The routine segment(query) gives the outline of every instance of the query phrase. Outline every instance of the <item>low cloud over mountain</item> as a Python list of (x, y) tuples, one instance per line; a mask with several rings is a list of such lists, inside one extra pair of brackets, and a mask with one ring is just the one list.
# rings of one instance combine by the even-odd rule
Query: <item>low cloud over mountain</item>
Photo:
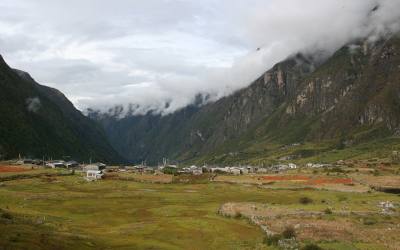
[(38, 1), (18, 0), (3, 0), (0, 4), (3, 13), (0, 17), (0, 51), (13, 67), (27, 70), (39, 81), (62, 90), (80, 109), (93, 108), (104, 110), (114, 106), (134, 104), (138, 112), (145, 112), (150, 109), (168, 113), (192, 103), (200, 93), (207, 94), (210, 100), (215, 100), (247, 85), (275, 63), (298, 51), (308, 52), (323, 51), (322, 55), (329, 54), (353, 39), (368, 36), (372, 39), (384, 33), (399, 29), (400, 5), (399, 0), (324, 0), (287, 0), (213, 1), (159, 0), (137, 1), (121, 0), (113, 1), (77, 0), (65, 1), (43, 0)]

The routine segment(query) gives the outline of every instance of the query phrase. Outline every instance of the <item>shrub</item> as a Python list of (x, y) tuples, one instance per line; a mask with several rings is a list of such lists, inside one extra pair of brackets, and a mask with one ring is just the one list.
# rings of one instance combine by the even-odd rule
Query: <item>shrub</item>
[(344, 173), (345, 172), (342, 168), (338, 167), (334, 167), (331, 169), (327, 170), (328, 172), (337, 173)]
[(242, 214), (239, 212), (234, 212), (236, 213), (232, 216), (236, 219), (238, 219), (242, 218)]
[(281, 235), (277, 234), (273, 235), (268, 235), (264, 237), (263, 243), (269, 246), (277, 246), (279, 241), (282, 237)]
[(295, 238), (296, 236), (295, 229), (291, 226), (287, 226), (289, 227), (286, 227), (284, 231), (282, 233), (282, 237), (286, 239), (288, 239)]
[(5, 211), (3, 211), (1, 215), (1, 218), (11, 220), (13, 219), (13, 216), (9, 213)]
[(323, 250), (322, 248), (315, 244), (308, 244), (301, 249), (303, 250)]
[(363, 224), (366, 225), (373, 225), (377, 223), (377, 220), (376, 219), (371, 217), (366, 217), (368, 218), (363, 219)]
[(326, 208), (324, 211), (325, 214), (332, 214), (333, 213), (331, 209), (330, 208)]
[(309, 204), (313, 202), (313, 200), (311, 198), (307, 197), (301, 197), (299, 200), (300, 203), (303, 204)]

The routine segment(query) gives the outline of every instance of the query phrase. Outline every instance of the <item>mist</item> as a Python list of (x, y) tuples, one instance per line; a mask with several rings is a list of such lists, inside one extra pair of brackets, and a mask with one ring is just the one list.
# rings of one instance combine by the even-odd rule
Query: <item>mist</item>
[(113, 1), (67, 1), (42, 0), (38, 1), (18, 0), (4, 0), (0, 4), (5, 14), (0, 17), (0, 52), (12, 66), (29, 72), (38, 82), (60, 89), (81, 111), (90, 108), (106, 112), (116, 106), (123, 107), (121, 116), (130, 110), (134, 114), (142, 114), (150, 110), (163, 114), (171, 113), (194, 102), (199, 93), (208, 96), (207, 101), (214, 101), (247, 86), (276, 63), (297, 52), (329, 55), (342, 46), (358, 38), (367, 38), (372, 42), (380, 37), (400, 31), (400, 1), (396, 0), (307, 0), (299, 1), (295, 0), (197, 1), (164, 1), (160, 0), (140, 1), (117, 0)]
[(39, 98), (38, 97), (35, 97), (31, 98), (27, 98), (26, 100), (27, 110), (30, 112), (37, 113), (41, 107), (41, 102)]

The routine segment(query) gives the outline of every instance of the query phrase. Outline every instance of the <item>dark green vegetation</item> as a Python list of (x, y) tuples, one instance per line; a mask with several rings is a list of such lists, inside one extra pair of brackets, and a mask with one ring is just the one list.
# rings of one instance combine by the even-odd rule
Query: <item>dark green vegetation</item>
[(280, 234), (268, 235), (265, 237), (263, 242), (269, 246), (277, 246), (280, 239), (291, 239), (296, 237), (295, 229), (294, 228), (289, 226), (290, 227), (286, 227), (284, 231)]
[(284, 156), (294, 161), (319, 161), (330, 162), (342, 159), (377, 157), (387, 157), (392, 150), (399, 149), (400, 141), (400, 37), (392, 36), (372, 43), (365, 41), (357, 41), (340, 49), (329, 58), (322, 60), (317, 60), (311, 56), (297, 55), (277, 64), (248, 87), (220, 100), (203, 106), (193, 105), (166, 116), (150, 114), (138, 116), (129, 116), (123, 119), (115, 119), (116, 114), (103, 114), (92, 112), (91, 116), (102, 124), (111, 142), (119, 152), (131, 160), (156, 163), (164, 157), (187, 162), (236, 164), (239, 162), (257, 164), (270, 164)]
[(113, 162), (121, 160), (119, 156), (109, 144), (101, 127), (97, 124), (81, 114), (63, 94), (55, 89), (40, 85), (33, 80), (27, 73), (17, 70), (11, 69), (0, 56), (0, 159), (17, 157), (19, 155), (27, 157), (35, 157), (40, 158), (45, 157), (62, 158), (69, 155), (72, 159), (88, 161), (90, 157), (94, 160)]

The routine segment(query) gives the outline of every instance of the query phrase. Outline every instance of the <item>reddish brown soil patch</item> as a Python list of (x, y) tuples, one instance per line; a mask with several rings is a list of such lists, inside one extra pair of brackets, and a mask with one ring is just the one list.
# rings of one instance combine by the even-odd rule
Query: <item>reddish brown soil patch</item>
[(23, 172), (29, 171), (32, 169), (28, 169), (20, 167), (10, 166), (0, 166), (0, 173), (6, 173)]

